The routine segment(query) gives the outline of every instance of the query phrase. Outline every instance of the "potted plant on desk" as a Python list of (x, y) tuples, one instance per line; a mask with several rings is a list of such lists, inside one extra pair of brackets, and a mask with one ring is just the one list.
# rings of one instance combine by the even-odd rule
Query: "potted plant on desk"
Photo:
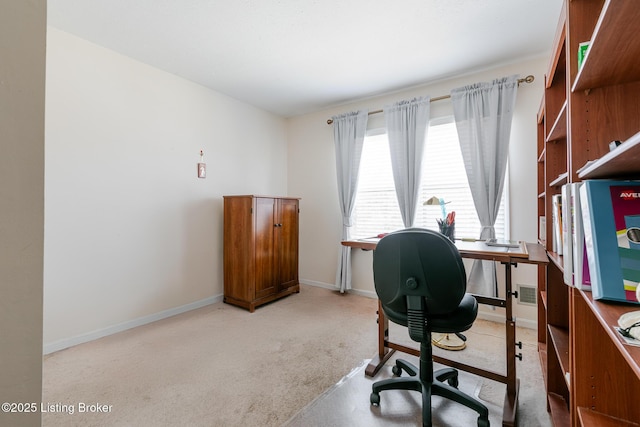
[(445, 202), (443, 198), (439, 198), (434, 196), (427, 200), (423, 205), (432, 206), (440, 205), (441, 210), (442, 218), (436, 219), (438, 226), (440, 234), (441, 233), (448, 237), (450, 240), (454, 241), (455, 237), (455, 211), (450, 212), (447, 214), (445, 205), (451, 202)]
[[(436, 221), (440, 232), (454, 242), (455, 238), (455, 211), (448, 212), (447, 214), (445, 205), (450, 202), (445, 202), (443, 198), (439, 198), (434, 196), (427, 200), (423, 205), (432, 206), (440, 206), (442, 215), (442, 218), (437, 218)], [(432, 344), (440, 348), (447, 350), (463, 350), (466, 346), (466, 337), (460, 333), (453, 334), (439, 333), (432, 333)]]

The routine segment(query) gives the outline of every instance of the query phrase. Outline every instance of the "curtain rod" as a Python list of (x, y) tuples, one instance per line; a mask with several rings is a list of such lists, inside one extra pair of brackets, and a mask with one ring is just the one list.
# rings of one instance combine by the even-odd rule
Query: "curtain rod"
[[(522, 83), (532, 83), (535, 79), (533, 75), (529, 75), (524, 78), (518, 79), (518, 86)], [(441, 100), (448, 99), (452, 96), (448, 95), (442, 95), (444, 96), (435, 97), (430, 99), (430, 102), (440, 101)], [(378, 114), (383, 112), (382, 108), (381, 110), (377, 110), (368, 112), (368, 115)], [(333, 123), (333, 119), (329, 119), (328, 118), (327, 123), (329, 125)]]

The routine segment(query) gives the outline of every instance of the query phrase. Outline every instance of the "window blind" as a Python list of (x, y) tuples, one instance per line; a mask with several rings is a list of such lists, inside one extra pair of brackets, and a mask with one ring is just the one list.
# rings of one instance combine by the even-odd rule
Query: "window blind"
[[(438, 230), (436, 219), (443, 217), (440, 206), (424, 206), (424, 202), (434, 196), (446, 200), (446, 212), (456, 211), (455, 234), (457, 238), (478, 238), (481, 230), (480, 224), (471, 195), (461, 154), (455, 124), (451, 118), (437, 122), (432, 122), (428, 131), (422, 168), (421, 185), (415, 223), (416, 227)], [(370, 237), (404, 228), (396, 198), (386, 133), (378, 133), (365, 137), (354, 214), (354, 226), (351, 233), (353, 238)], [(505, 183), (500, 209), (495, 226), (497, 238), (505, 238), (506, 220), (506, 198), (508, 183)]]

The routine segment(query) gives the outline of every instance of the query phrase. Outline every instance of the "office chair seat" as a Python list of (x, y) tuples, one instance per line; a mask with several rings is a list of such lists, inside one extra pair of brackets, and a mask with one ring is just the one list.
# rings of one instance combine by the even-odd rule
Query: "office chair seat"
[(431, 426), (431, 395), (437, 395), (453, 400), (479, 413), (477, 423), (479, 427), (489, 427), (488, 410), (482, 403), (458, 390), (458, 371), (450, 367), (433, 372), (431, 332), (450, 333), (463, 332), (471, 327), (477, 316), (478, 305), (474, 297), (466, 293), (466, 274), (460, 254), (454, 244), (439, 232), (423, 229), (408, 229), (386, 235), (377, 245), (373, 258), (374, 280), (376, 291), (385, 315), (393, 322), (407, 327), (411, 339), (420, 343), (420, 369), (400, 358), (391, 370), (398, 377), (405, 371), (410, 377), (392, 378), (373, 383), (370, 399), (372, 405), (380, 405), (380, 391), (393, 389), (412, 390), (422, 392), (422, 410), (423, 426)]

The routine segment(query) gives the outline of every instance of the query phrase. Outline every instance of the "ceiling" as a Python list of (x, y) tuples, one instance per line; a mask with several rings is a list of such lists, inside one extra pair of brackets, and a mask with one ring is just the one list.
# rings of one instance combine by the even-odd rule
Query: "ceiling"
[(324, 0), (48, 0), (48, 24), (158, 68), (188, 79), (231, 97), (285, 117), (290, 117), (321, 110), (355, 100), (418, 85), (549, 53), (563, 0)]

